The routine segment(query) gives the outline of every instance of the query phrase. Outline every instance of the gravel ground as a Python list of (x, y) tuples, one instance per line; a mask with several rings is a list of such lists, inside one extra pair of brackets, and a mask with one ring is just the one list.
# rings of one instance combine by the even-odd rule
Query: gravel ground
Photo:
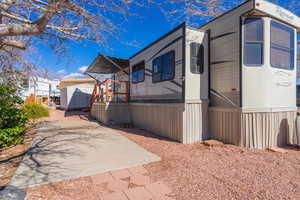
[(230, 145), (226, 145), (219, 147), (207, 147), (200, 144), (189, 145), (185, 145), (170, 141), (166, 139), (160, 138), (139, 129), (126, 129), (126, 132), (120, 130), (121, 133), (145, 148), (161, 157), (162, 161), (144, 166), (150, 173), (151, 178), (157, 181), (161, 180), (168, 184), (173, 190), (177, 200), (226, 199), (272, 199), (276, 200), (283, 199), (300, 199), (300, 149), (289, 148), (287, 154), (274, 153), (266, 150), (253, 150)]

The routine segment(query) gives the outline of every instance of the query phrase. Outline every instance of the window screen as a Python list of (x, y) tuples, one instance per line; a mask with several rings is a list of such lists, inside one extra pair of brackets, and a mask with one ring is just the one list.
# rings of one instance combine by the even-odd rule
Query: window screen
[(291, 70), (294, 69), (295, 61), (295, 34), (294, 29), (291, 28), (280, 23), (273, 21), (271, 21), (271, 53), (270, 51), (271, 59), (271, 66), (277, 68), (287, 69)]
[(152, 81), (155, 82), (159, 82), (164, 81), (171, 80), (174, 78), (175, 72), (175, 51), (171, 51), (161, 56), (154, 59), (152, 65), (152, 72), (153, 70), (152, 77)]
[(138, 64), (133, 66), (132, 71), (132, 82), (135, 83), (143, 82), (145, 79), (145, 63), (144, 61)]
[(244, 21), (244, 64), (248, 66), (258, 66), (263, 64), (263, 54), (264, 44), (263, 23), (262, 19), (258, 18), (249, 18)]
[(191, 43), (190, 47), (191, 61), (190, 65), (191, 69), (191, 73), (200, 74), (202, 74), (204, 71), (204, 48), (203, 44), (195, 43)]

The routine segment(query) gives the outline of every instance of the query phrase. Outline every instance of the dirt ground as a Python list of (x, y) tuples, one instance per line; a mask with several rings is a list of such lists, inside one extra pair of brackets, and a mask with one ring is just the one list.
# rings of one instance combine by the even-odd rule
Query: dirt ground
[(144, 166), (150, 173), (151, 178), (157, 181), (163, 181), (169, 185), (173, 190), (177, 200), (224, 199), (272, 199), (276, 200), (283, 199), (300, 199), (300, 150), (295, 148), (288, 148), (288, 154), (283, 154), (270, 152), (266, 150), (253, 150), (230, 145), (226, 145), (219, 147), (209, 147), (199, 144), (189, 145), (185, 145), (170, 141), (166, 139), (157, 137), (145, 131), (137, 129), (125, 129), (119, 132), (145, 148), (161, 157), (162, 161)]

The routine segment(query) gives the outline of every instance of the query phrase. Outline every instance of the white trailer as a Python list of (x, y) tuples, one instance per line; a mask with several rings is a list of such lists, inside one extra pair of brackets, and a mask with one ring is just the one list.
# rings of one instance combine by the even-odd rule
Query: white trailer
[[(288, 11), (276, 5), (264, 0), (249, 0), (219, 17), (197, 29), (192, 29), (183, 24), (140, 51), (129, 59), (130, 101), (123, 107), (133, 124), (163, 136), (185, 143), (191, 143), (209, 139), (217, 139), (228, 143), (255, 148), (263, 148), (288, 144), (300, 144), (296, 133), (295, 122), (297, 114), (296, 97), (297, 34), (300, 30), (300, 18)], [(92, 114), (104, 116), (106, 109), (112, 111), (114, 106), (120, 108), (120, 104), (111, 102), (108, 106), (98, 103), (94, 104)], [(97, 65), (93, 63), (88, 70), (97, 68), (114, 71), (118, 68), (116, 63)], [(96, 111), (101, 110), (104, 114)]]

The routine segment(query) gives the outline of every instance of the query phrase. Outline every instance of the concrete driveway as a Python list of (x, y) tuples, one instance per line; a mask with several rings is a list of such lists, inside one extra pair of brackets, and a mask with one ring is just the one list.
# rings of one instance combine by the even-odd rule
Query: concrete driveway
[(43, 128), (39, 130), (31, 148), (25, 157), (16, 172), (12, 180), (10, 185), (23, 189), (26, 188), (54, 182), (102, 173), (115, 170), (137, 166), (160, 160), (159, 157), (147, 151), (135, 143), (129, 140), (112, 129), (100, 126), (98, 123), (85, 120), (66, 121), (46, 122)]

